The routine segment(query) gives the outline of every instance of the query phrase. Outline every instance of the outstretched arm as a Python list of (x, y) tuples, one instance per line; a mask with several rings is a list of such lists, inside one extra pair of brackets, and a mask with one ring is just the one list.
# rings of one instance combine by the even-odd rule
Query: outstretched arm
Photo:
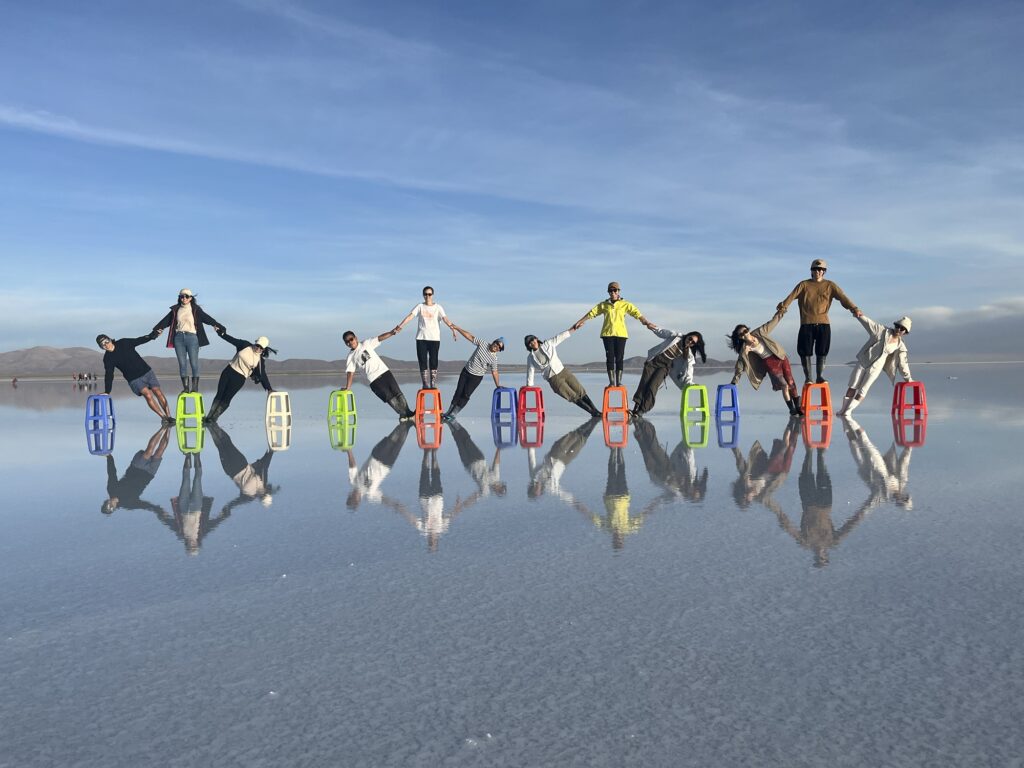
[(470, 333), (464, 329), (456, 325), (449, 323), (446, 317), (444, 320), (454, 330), (452, 331), (457, 331), (465, 338), (470, 342), (475, 344), (477, 341), (475, 337)]
[(789, 304), (799, 296), (803, 288), (803, 283), (802, 281), (796, 285), (787, 297), (780, 302), (777, 306), (777, 311), (781, 312), (785, 312)]
[(396, 327), (396, 333), (403, 328), (406, 323), (416, 314), (416, 308), (415, 308), (407, 314), (400, 322)]
[(391, 330), (381, 334), (377, 337), (377, 341), (382, 342), (392, 337), (401, 331), (402, 324), (400, 324)]
[(450, 321), (447, 315), (442, 315), (441, 320), (451, 329), (453, 336), (453, 340), (457, 341), (456, 331), (459, 330), (457, 326)]
[(344, 389), (351, 390), (353, 380), (354, 376), (353, 372), (346, 372), (346, 383)]

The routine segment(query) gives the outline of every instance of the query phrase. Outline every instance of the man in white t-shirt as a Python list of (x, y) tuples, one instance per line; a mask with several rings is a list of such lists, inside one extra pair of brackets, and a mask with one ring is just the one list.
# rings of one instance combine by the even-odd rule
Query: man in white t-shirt
[(380, 343), (398, 333), (400, 329), (396, 328), (360, 343), (353, 331), (346, 331), (343, 335), (344, 344), (351, 350), (346, 361), (346, 389), (351, 389), (355, 372), (357, 368), (363, 371), (371, 389), (378, 398), (394, 409), (401, 420), (413, 419), (414, 415), (393, 374), (375, 351)]

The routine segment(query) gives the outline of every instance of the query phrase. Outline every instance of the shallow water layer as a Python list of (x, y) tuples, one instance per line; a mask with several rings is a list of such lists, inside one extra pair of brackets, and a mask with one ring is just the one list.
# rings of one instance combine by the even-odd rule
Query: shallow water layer
[[(540, 445), (496, 447), (485, 386), (434, 448), (420, 447), (431, 436), (401, 424), (361, 385), (356, 391), (360, 419), (350, 450), (333, 448), (326, 417), (329, 385), (292, 391), (293, 422), (287, 450), (268, 450), (262, 392), (246, 388), (196, 453), (181, 453), (175, 430), (157, 430), (156, 418), (124, 389), (116, 390), (117, 423), (110, 454), (91, 454), (82, 422), (85, 395), (62, 384), (22, 383), (0, 395), (6, 503), (2, 512), (0, 626), (0, 766), (277, 765), (412, 766), (1021, 765), (1024, 673), (1019, 458), (1024, 367), (919, 366), (930, 408), (922, 446), (898, 445), (889, 413), (891, 386), (879, 381), (851, 424), (836, 420), (827, 439), (789, 422), (778, 394), (740, 387), (741, 421), (735, 447), (721, 447), (712, 417), (706, 446), (689, 447), (679, 422), (679, 391), (663, 388), (651, 417), (630, 426), (624, 447), (608, 447), (602, 424), (549, 393)], [(593, 396), (601, 392), (600, 378), (583, 376)], [(700, 378), (713, 392), (726, 374)]]

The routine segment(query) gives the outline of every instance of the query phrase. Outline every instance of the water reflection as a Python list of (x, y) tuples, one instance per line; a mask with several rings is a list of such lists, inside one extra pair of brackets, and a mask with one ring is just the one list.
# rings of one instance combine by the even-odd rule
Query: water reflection
[(119, 509), (129, 510), (144, 509), (166, 516), (166, 511), (158, 505), (144, 500), (140, 498), (154, 478), (161, 464), (163, 455), (169, 443), (169, 426), (159, 427), (149, 440), (145, 448), (137, 451), (124, 475), (119, 478), (113, 456), (109, 452), (106, 456), (107, 490), (107, 499), (101, 506), (101, 511), (108, 515)]
[(206, 427), (217, 449), (223, 471), (238, 487), (239, 493), (237, 497), (224, 506), (221, 515), (229, 514), (234, 508), (259, 499), (264, 506), (271, 506), (273, 494), (280, 490), (280, 486), (274, 486), (268, 480), (270, 465), (275, 453), (269, 446), (260, 459), (251, 463), (235, 446), (227, 432), (218, 423), (210, 422)]
[(709, 472), (706, 466), (698, 473), (695, 454), (691, 447), (682, 438), (670, 454), (660, 442), (653, 422), (646, 420), (635, 420), (633, 434), (639, 446), (648, 475), (651, 481), (663, 491), (649, 506), (655, 506), (683, 500), (695, 503), (702, 501), (706, 496), (709, 477)]
[(374, 446), (369, 457), (360, 469), (357, 464), (352, 448), (344, 448), (348, 461), (348, 473), (351, 490), (346, 501), (346, 507), (352, 511), (357, 510), (363, 499), (375, 504), (382, 504), (405, 514), (405, 509), (402, 503), (387, 496), (381, 491), (381, 486), (390, 473), (405, 443), (412, 426), (412, 422), (401, 422)]
[(466, 471), (477, 485), (478, 490), (466, 499), (456, 503), (463, 509), (490, 495), (503, 496), (507, 493), (507, 485), (501, 478), (500, 465), (501, 447), (496, 445), (492, 461), (488, 463), (482, 451), (472, 439), (468, 431), (456, 421), (451, 421), (449, 425), (462, 463)]
[(605, 511), (604, 516), (591, 515), (591, 519), (595, 526), (610, 533), (614, 550), (621, 550), (624, 546), (626, 536), (636, 532), (642, 525), (647, 513), (646, 509), (635, 515), (631, 513), (631, 495), (628, 487), (624, 452), (621, 447), (611, 447), (609, 451), (606, 482), (603, 500)]
[(589, 511), (574, 495), (562, 486), (562, 478), (569, 464), (578, 457), (600, 419), (590, 418), (579, 426), (570, 431), (554, 442), (539, 465), (536, 456), (536, 447), (530, 447), (527, 451), (529, 474), (527, 490), (528, 499), (536, 499), (547, 494), (559, 499), (569, 506), (589, 515)]
[(773, 440), (770, 453), (766, 453), (758, 440), (753, 443), (746, 456), (737, 448), (732, 449), (738, 476), (732, 486), (733, 499), (740, 509), (746, 509), (754, 502), (760, 503), (777, 515), (782, 514), (782, 510), (774, 498), (774, 494), (784, 483), (791, 469), (792, 461), (800, 432), (800, 418), (791, 418), (787, 424), (781, 437)]
[(862, 505), (862, 509), (870, 511), (888, 500), (909, 511), (913, 508), (913, 502), (908, 490), (910, 464), (913, 447), (908, 445), (898, 451), (895, 439), (884, 457), (871, 441), (866, 432), (853, 418), (847, 417), (843, 422), (851, 453), (857, 466), (859, 476), (869, 488), (869, 496)]
[(188, 554), (194, 556), (198, 554), (203, 538), (230, 516), (230, 509), (226, 506), (216, 517), (211, 519), (213, 497), (204, 495), (202, 484), (202, 462), (200, 453), (189, 453), (184, 456), (181, 483), (178, 495), (171, 499), (173, 516), (158, 513), (158, 519), (172, 530), (183, 543)]
[(802, 513), (799, 529), (780, 508), (774, 510), (780, 525), (799, 545), (813, 552), (813, 566), (820, 568), (829, 565), (830, 550), (836, 548), (864, 518), (867, 510), (862, 508), (853, 514), (837, 529), (832, 520), (833, 494), (832, 483), (825, 461), (826, 449), (806, 447), (799, 478), (799, 491)]

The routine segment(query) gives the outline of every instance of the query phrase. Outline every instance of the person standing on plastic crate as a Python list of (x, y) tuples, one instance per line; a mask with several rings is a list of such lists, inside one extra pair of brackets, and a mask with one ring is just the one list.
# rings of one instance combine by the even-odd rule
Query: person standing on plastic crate
[(793, 299), (797, 300), (800, 313), (800, 326), (797, 345), (806, 382), (812, 382), (811, 358), (816, 357), (816, 383), (825, 383), (823, 372), (830, 348), (831, 328), (828, 313), (833, 300), (837, 300), (857, 318), (861, 312), (836, 283), (825, 279), (827, 264), (824, 259), (816, 259), (811, 262), (811, 278), (799, 282), (785, 299), (777, 305), (777, 310), (784, 313)]
[(218, 333), (226, 332), (226, 328), (207, 313), (195, 302), (195, 296), (190, 288), (183, 288), (179, 291), (177, 304), (171, 306), (169, 312), (152, 328), (156, 333), (170, 327), (166, 347), (174, 349), (178, 363), (183, 392), (194, 392), (198, 391), (200, 373), (199, 348), (210, 344), (203, 325), (212, 325)]
[(484, 374), (490, 372), (496, 387), (500, 387), (498, 371), (497, 353), (504, 350), (504, 338), (500, 337), (488, 343), (478, 339), (460, 327), (455, 326), (456, 330), (476, 347), (460, 374), (457, 386), (448, 410), (443, 416), (444, 421), (452, 421), (468, 403), (470, 398), (483, 379)]
[(399, 416), (402, 421), (414, 418), (415, 412), (410, 409), (394, 375), (376, 352), (376, 348), (384, 341), (399, 333), (402, 326), (397, 326), (390, 331), (360, 342), (352, 330), (344, 331), (343, 342), (350, 350), (346, 360), (346, 389), (350, 390), (356, 369), (362, 370), (367, 379), (370, 388), (379, 399), (391, 407)]
[(904, 316), (895, 322), (890, 329), (861, 314), (858, 319), (867, 331), (870, 338), (857, 353), (857, 363), (852, 371), (848, 387), (838, 415), (848, 415), (860, 404), (883, 369), (894, 383), (897, 369), (906, 382), (913, 381), (910, 371), (907, 357), (908, 351), (904, 341), (905, 335), (909, 334), (912, 323), (911, 318)]
[(215, 422), (228, 408), (233, 398), (244, 385), (246, 378), (251, 378), (255, 383), (260, 384), (268, 392), (274, 391), (267, 375), (264, 362), (271, 353), (276, 354), (277, 350), (271, 349), (268, 337), (259, 336), (254, 343), (232, 337), (223, 331), (219, 331), (219, 336), (235, 346), (236, 354), (222, 372), (219, 379), (217, 392), (211, 409), (204, 420), (208, 422)]
[(168, 404), (155, 373), (136, 350), (136, 347), (149, 342), (157, 337), (157, 332), (152, 332), (148, 335), (135, 338), (112, 339), (109, 335), (99, 334), (96, 338), (97, 345), (104, 351), (103, 362), (105, 370), (104, 393), (110, 395), (113, 383), (114, 369), (120, 370), (134, 394), (145, 399), (149, 408), (161, 418), (164, 424), (173, 424), (175, 420), (170, 414)]
[(609, 386), (620, 386), (624, 362), (624, 353), (628, 332), (625, 321), (627, 314), (637, 319), (646, 327), (653, 330), (656, 326), (646, 319), (638, 308), (630, 302), (621, 298), (619, 282), (608, 283), (609, 298), (598, 303), (574, 324), (571, 330), (579, 330), (587, 320), (603, 315), (601, 337), (605, 349)]
[(779, 309), (770, 321), (752, 330), (746, 323), (737, 325), (729, 337), (729, 345), (738, 355), (731, 383), (735, 386), (745, 372), (754, 389), (757, 390), (766, 376), (770, 378), (773, 390), (782, 392), (783, 397), (792, 416), (803, 416), (789, 358), (782, 346), (771, 337), (770, 333), (782, 318), (784, 311)]
[(434, 302), (434, 288), (426, 285), (422, 290), (423, 302), (415, 306), (397, 326), (397, 330), (401, 330), (408, 321), (414, 317), (418, 318), (416, 341), (417, 358), (421, 374), (422, 388), (435, 388), (439, 364), (438, 357), (440, 342), (440, 322), (444, 322), (452, 332), (453, 340), (457, 341), (456, 326), (451, 322), (442, 306)]

